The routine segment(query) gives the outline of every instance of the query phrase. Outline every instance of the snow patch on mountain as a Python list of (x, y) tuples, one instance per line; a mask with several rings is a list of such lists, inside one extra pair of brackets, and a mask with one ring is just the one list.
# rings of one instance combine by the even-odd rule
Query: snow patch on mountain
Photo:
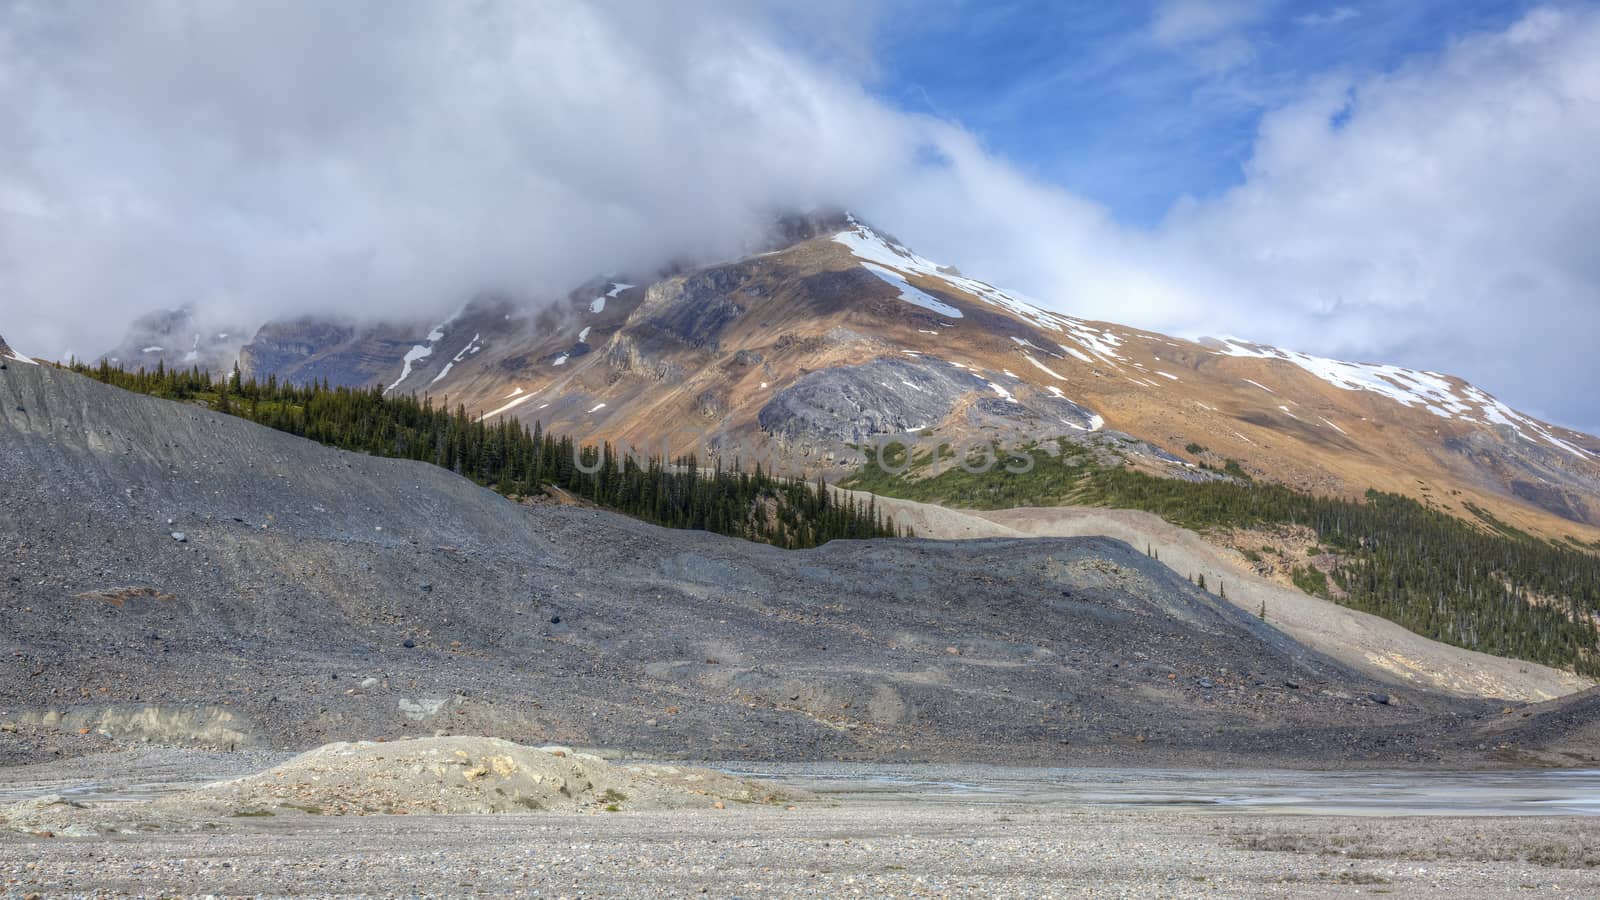
[(962, 313), (957, 309), (939, 300), (910, 284), (902, 273), (868, 262), (863, 262), (862, 266), (881, 280), (899, 290), (899, 298), (903, 301), (949, 318), (962, 318)]
[(494, 410), (484, 414), (479, 417), (481, 419), (487, 419), (487, 418), (500, 415), (534, 398), (537, 394), (527, 394), (520, 396), (515, 396), (522, 393), (522, 389), (518, 388), (511, 396), (516, 398)]
[(452, 358), (430, 382), (430, 386), (445, 378), (450, 372), (455, 364), (461, 362), (467, 355), (477, 353), (481, 349), (481, 333), (475, 333), (467, 345)]
[(1024, 354), (1024, 358), (1035, 367), (1058, 380), (1068, 380), (1045, 365), (1030, 355)]
[(32, 365), (38, 365), (37, 361), (27, 356), (22, 354), (9, 346), (1, 336), (0, 339), (0, 360), (8, 359), (19, 362)]
[[(852, 227), (833, 236), (832, 240), (847, 247), (863, 263), (891, 269), (904, 274), (914, 274), (938, 279), (993, 306), (1003, 309), (1039, 328), (1064, 334), (1095, 356), (1114, 365), (1122, 359), (1117, 349), (1125, 342), (1123, 336), (1078, 319), (1045, 309), (1036, 302), (1019, 294), (1009, 293), (984, 282), (961, 275), (951, 268), (940, 265), (879, 234), (854, 218), (846, 216)], [(1086, 355), (1063, 345), (1062, 349), (1086, 362), (1094, 362)]]
[(394, 390), (407, 379), (416, 363), (432, 355), (435, 343), (445, 338), (445, 329), (455, 317), (453, 316), (432, 329), (426, 337), (427, 343), (414, 345), (403, 357), (403, 365), (401, 374), (394, 382), (385, 389), (386, 393)]
[(1459, 385), (1441, 373), (1408, 369), (1387, 364), (1353, 363), (1248, 342), (1233, 338), (1224, 338), (1218, 352), (1226, 356), (1284, 360), (1341, 389), (1377, 393), (1407, 407), (1420, 408), (1442, 418), (1505, 427), (1526, 441), (1542, 442), (1578, 456), (1594, 457), (1593, 453), (1559, 438), (1541, 423), (1517, 412), (1478, 388), (1463, 383)]

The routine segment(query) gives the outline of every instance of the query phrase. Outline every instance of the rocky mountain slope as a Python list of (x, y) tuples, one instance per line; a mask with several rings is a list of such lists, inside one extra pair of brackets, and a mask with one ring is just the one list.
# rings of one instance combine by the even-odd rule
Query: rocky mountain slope
[(1258, 574), (1258, 566), (1236, 551), (1216, 546), (1197, 534), (1143, 511), (1086, 507), (1060, 507), (966, 510), (880, 496), (874, 499), (878, 506), (921, 537), (947, 539), (1106, 536), (1158, 552), (1161, 561), (1177, 572), (1205, 577), (1209, 585), (1222, 587), (1226, 599), (1247, 612), (1255, 613), (1298, 641), (1367, 674), (1461, 696), (1491, 696), (1538, 702), (1593, 688), (1593, 681), (1577, 674), (1523, 660), (1494, 656), (1428, 639), (1386, 619), (1303, 592)]
[(861, 445), (890, 440), (1031, 439), (1109, 431), (1146, 442), (1132, 453), (1136, 465), (1188, 478), (1233, 459), (1251, 474), (1317, 493), (1359, 496), (1370, 488), (1404, 493), (1469, 519), (1474, 506), (1518, 527), (1553, 537), (1600, 538), (1600, 439), (1536, 421), (1451, 375), (1319, 358), (1231, 339), (1194, 342), (1048, 311), (1031, 301), (931, 262), (866, 224), (846, 216), (795, 221), (777, 250), (657, 279), (616, 277), (585, 285), (535, 314), (506, 300), (480, 300), (434, 323), (359, 327), (311, 320), (269, 324), (241, 352), (248, 373), (426, 393), (490, 417), (516, 417), (583, 438), (620, 440), (673, 455), (696, 450), (833, 478), (862, 464)]
[(129, 394), (50, 367), (17, 365), (0, 374), (0, 756), (15, 760), (144, 739), (228, 746), (309, 746), (337, 739), (468, 733), (702, 757), (976, 759), (1041, 762), (1255, 760), (1314, 765), (1353, 760), (1462, 762), (1496, 752), (1474, 735), (1501, 707), (1393, 684), (1358, 672), (1306, 648), (1122, 543), (1106, 539), (838, 542), (799, 552), (651, 526), (581, 507), (522, 507), (434, 466), (347, 454), (192, 406)]
[(0, 367), (4, 367), (8, 362), (18, 362), (28, 364), (33, 364), (34, 360), (15, 351), (8, 345), (2, 336), (0, 336)]
[(191, 305), (153, 312), (136, 319), (128, 328), (121, 343), (102, 356), (111, 364), (133, 370), (143, 368), (154, 370), (159, 363), (169, 368), (187, 369), (195, 366), (221, 375), (231, 369), (247, 339), (247, 334), (241, 327), (211, 323)]

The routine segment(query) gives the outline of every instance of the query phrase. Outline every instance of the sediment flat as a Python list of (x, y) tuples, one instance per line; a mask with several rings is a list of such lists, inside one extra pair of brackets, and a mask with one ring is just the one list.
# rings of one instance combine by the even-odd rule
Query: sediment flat
[(1347, 896), (1358, 891), (1416, 897), (1594, 896), (1600, 889), (1600, 823), (1560, 818), (1349, 818), (977, 805), (969, 807), (898, 802), (862, 806), (568, 815), (306, 817), (290, 823), (257, 820), (222, 834), (142, 834), (108, 840), (0, 836), (0, 874), (11, 894), (172, 894), (393, 896), (485, 893), (575, 897), (732, 896), (1042, 897), (1081, 894), (1104, 896)]
[[(158, 895), (359, 896), (501, 894), (560, 897), (782, 897), (1305, 896), (1381, 893), (1422, 897), (1593, 896), (1600, 891), (1600, 823), (1594, 773), (1441, 774), (1098, 770), (1065, 771), (975, 766), (892, 767), (808, 764), (768, 767), (769, 780), (813, 798), (786, 804), (730, 803), (705, 808), (469, 815), (324, 815), (287, 812), (220, 818), (174, 830), (171, 818), (147, 832), (78, 837), (0, 830), (0, 876), (9, 895)], [(271, 759), (167, 750), (102, 755), (0, 771), (0, 797), (51, 793), (117, 809), (194, 788), (195, 780), (255, 771)], [(1399, 798), (1396, 803), (1350, 806), (1365, 792)], [(1563, 815), (1505, 815), (1542, 808)], [(1430, 814), (1395, 814), (1420, 807), (1425, 797)], [(1297, 805), (1273, 804), (1281, 797), (1301, 797)]]

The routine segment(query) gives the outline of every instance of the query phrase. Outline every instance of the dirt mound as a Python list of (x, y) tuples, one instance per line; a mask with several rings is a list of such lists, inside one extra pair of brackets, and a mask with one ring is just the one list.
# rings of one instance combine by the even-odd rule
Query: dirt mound
[(481, 737), (440, 737), (387, 742), (342, 742), (324, 745), (259, 774), (206, 786), (160, 802), (229, 807), (238, 815), (294, 810), (327, 815), (387, 813), (473, 814), (542, 811), (629, 810), (710, 807), (722, 802), (777, 803), (795, 799), (795, 793), (708, 770), (670, 765), (612, 765), (599, 757), (558, 746), (535, 748), (500, 739)]
[(1550, 703), (1506, 707), (1477, 728), (1474, 735), (1484, 748), (1492, 748), (1495, 758), (1517, 765), (1594, 766), (1600, 763), (1600, 686)]
[(723, 810), (761, 804), (785, 804), (812, 799), (806, 792), (733, 777), (706, 769), (666, 764), (615, 765), (589, 754), (557, 746), (536, 748), (487, 737), (444, 737), (385, 742), (337, 742), (303, 753), (265, 771), (151, 799), (85, 802), (55, 793), (0, 807), (0, 828), (31, 834), (85, 836), (152, 831), (208, 831), (282, 817), (308, 816), (613, 812), (677, 809)]

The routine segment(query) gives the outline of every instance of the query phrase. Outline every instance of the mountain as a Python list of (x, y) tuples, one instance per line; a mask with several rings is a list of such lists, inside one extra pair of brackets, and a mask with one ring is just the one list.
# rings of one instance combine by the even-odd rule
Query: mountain
[(30, 364), (34, 364), (36, 362), (30, 358), (20, 354), (13, 350), (6, 342), (2, 336), (0, 336), (0, 368), (4, 368), (8, 361)]
[(198, 368), (216, 373), (225, 373), (231, 369), (246, 338), (246, 333), (237, 326), (218, 325), (205, 320), (192, 305), (156, 311), (140, 317), (131, 323), (118, 346), (101, 355), (111, 364), (131, 370), (142, 368), (153, 370), (161, 363), (169, 368)]
[(311, 320), (268, 325), (243, 351), (247, 372), (293, 379), (320, 378), (430, 395), (491, 417), (510, 416), (583, 438), (606, 438), (676, 454), (707, 447), (723, 456), (833, 478), (853, 472), (868, 456), (862, 446), (883, 441), (1039, 440), (1065, 435), (1075, 442), (1120, 448), (1138, 468), (1180, 478), (1212, 478), (1231, 461), (1244, 474), (1320, 494), (1359, 497), (1371, 488), (1404, 494), (1466, 519), (1486, 517), (1549, 537), (1600, 538), (1600, 439), (1526, 417), (1458, 377), (1391, 366), (1337, 361), (1232, 339), (1196, 341), (1066, 315), (927, 259), (852, 216), (789, 219), (773, 249), (738, 260), (652, 279), (598, 279), (535, 313), (506, 301), (476, 302), (434, 323), (356, 327)]
[(797, 552), (690, 531), (671, 531), (577, 505), (518, 505), (438, 466), (342, 452), (193, 405), (132, 394), (50, 366), (10, 366), (0, 380), (0, 618), (0, 756), (14, 761), (146, 742), (294, 748), (339, 739), (464, 733), (622, 748), (644, 754), (721, 758), (986, 760), (991, 762), (1197, 764), (1221, 758), (1277, 764), (1484, 760), (1478, 733), (1503, 705), (1397, 685), (1314, 652), (1123, 543), (1103, 538), (935, 542), (912, 540), (841, 541)]

